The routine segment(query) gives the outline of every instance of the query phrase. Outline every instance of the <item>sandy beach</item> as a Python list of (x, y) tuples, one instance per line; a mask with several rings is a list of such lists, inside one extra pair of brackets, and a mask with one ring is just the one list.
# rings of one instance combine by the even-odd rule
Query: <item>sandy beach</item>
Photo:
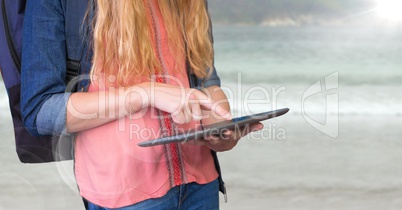
[(315, 130), (297, 115), (290, 115), (277, 120), (276, 123), (286, 128), (287, 134), (287, 141), (244, 140), (234, 151), (221, 154), (221, 158), (229, 193), (229, 204), (222, 204), (222, 209), (269, 209), (292, 210), (337, 209), (348, 210), (363, 209), (368, 210), (373, 209), (402, 209), (402, 168), (400, 164), (402, 157), (400, 150), (402, 132), (398, 127), (402, 122), (402, 117), (362, 116), (340, 116), (340, 136), (336, 139), (332, 139)]

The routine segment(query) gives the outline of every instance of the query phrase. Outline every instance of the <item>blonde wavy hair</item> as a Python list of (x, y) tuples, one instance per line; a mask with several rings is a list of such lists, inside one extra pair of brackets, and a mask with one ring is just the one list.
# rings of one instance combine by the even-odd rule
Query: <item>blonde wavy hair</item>
[[(116, 77), (117, 85), (130, 85), (130, 81), (141, 76), (149, 76), (162, 72), (160, 60), (156, 57), (153, 40), (154, 35), (153, 28), (147, 17), (147, 8), (148, 0), (96, 0), (96, 9), (94, 21), (93, 36), (93, 44), (94, 52), (92, 72), (92, 76), (103, 74), (106, 76), (112, 75)], [(168, 36), (168, 39), (175, 58), (186, 57), (191, 67), (193, 73), (199, 78), (206, 78), (209, 73), (206, 69), (212, 69), (213, 61), (213, 49), (210, 34), (210, 22), (205, 0), (157, 0), (163, 17)], [(177, 69), (180, 71), (186, 71), (182, 69)]]

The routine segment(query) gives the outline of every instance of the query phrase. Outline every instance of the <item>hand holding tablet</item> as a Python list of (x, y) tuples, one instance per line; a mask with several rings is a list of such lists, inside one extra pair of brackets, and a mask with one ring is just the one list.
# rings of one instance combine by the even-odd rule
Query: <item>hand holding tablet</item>
[(143, 142), (137, 144), (142, 147), (146, 147), (166, 144), (171, 143), (183, 142), (191, 140), (199, 139), (203, 139), (205, 137), (213, 135), (220, 135), (223, 131), (239, 129), (249, 125), (269, 119), (280, 116), (285, 114), (290, 110), (287, 108), (280, 109), (261, 113), (241, 117), (212, 124), (205, 126), (202, 128), (190, 130), (182, 134), (178, 134), (173, 136), (165, 137)]

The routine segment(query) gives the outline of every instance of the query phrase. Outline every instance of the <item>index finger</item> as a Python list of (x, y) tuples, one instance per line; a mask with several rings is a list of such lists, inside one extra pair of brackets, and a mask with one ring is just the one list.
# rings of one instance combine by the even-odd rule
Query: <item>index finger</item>
[(223, 108), (218, 102), (214, 101), (210, 98), (204, 93), (200, 91), (195, 91), (191, 93), (197, 98), (197, 99), (202, 109), (203, 108), (205, 110), (212, 111), (218, 115), (219, 116), (227, 120), (231, 120), (233, 118), (230, 112)]

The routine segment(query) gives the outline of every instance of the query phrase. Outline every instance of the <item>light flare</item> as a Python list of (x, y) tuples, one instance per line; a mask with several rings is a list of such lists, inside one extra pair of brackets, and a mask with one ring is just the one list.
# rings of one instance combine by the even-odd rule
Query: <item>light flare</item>
[(402, 21), (402, 0), (377, 0), (377, 4), (378, 6), (376, 9), (377, 12), (380, 17), (393, 21)]

